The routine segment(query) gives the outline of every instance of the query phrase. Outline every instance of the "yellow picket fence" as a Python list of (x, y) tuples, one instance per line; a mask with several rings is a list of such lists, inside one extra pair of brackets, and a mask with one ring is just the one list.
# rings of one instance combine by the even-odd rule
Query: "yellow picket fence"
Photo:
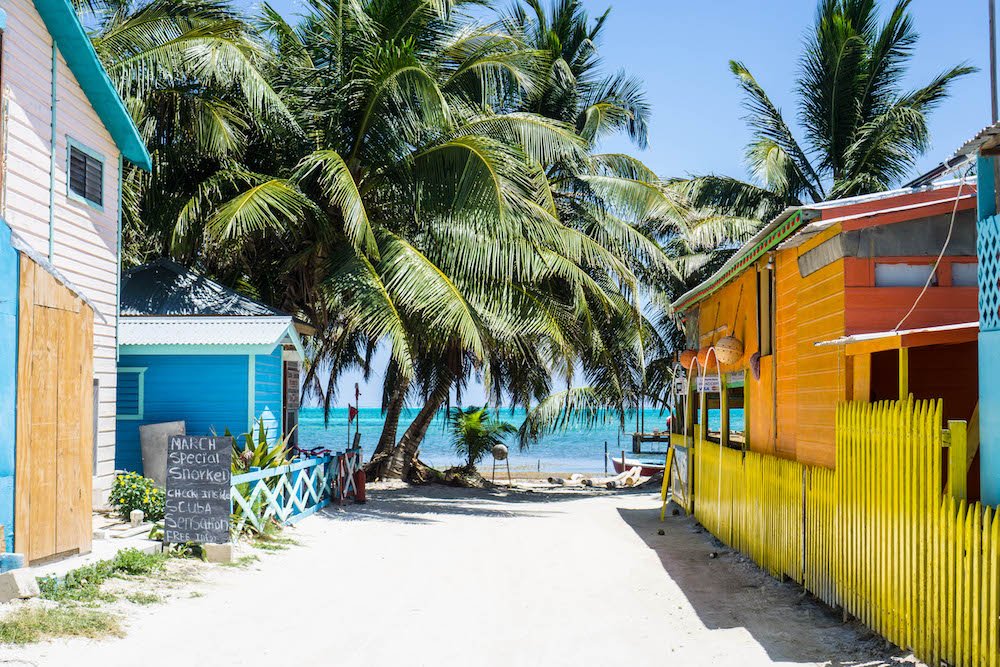
[(815, 468), (761, 454), (737, 451), (702, 441), (696, 449), (694, 491), (696, 518), (725, 543), (747, 554), (772, 574), (791, 577), (830, 605), (840, 606), (899, 646), (909, 648), (930, 665), (945, 663), (959, 667), (1000, 667), (1000, 569), (1000, 515), (990, 509), (946, 496), (943, 461), (946, 432), (942, 428), (940, 402), (913, 401), (842, 405), (838, 410), (836, 470)]

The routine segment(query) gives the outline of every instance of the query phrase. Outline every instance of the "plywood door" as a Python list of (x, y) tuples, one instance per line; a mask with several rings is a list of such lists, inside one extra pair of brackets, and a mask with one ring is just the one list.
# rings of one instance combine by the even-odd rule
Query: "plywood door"
[(93, 312), (87, 305), (40, 266), (22, 256), (20, 265), (18, 392), (16, 457), (15, 548), (33, 562), (64, 554), (88, 552), (91, 547), (93, 414), (91, 409), (93, 366)]

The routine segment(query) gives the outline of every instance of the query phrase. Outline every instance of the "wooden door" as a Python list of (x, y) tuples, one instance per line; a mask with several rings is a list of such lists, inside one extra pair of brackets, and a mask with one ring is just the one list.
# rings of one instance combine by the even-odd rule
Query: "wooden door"
[(283, 366), (283, 422), (282, 427), (284, 437), (290, 436), (289, 441), (290, 446), (297, 446), (298, 440), (298, 413), (300, 405), (299, 362), (295, 361), (284, 361)]
[(58, 556), (89, 552), (91, 548), (93, 415), (92, 408), (93, 348), (93, 310), (39, 265), (22, 254), (20, 263), (18, 382), (16, 451), (15, 548), (32, 563)]

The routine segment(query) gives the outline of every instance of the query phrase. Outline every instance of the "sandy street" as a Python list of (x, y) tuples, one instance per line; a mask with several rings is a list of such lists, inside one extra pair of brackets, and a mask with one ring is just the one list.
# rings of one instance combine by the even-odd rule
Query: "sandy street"
[(218, 665), (450, 666), (455, 665), (655, 665), (700, 666), (893, 664), (902, 658), (856, 625), (843, 625), (837, 615), (802, 595), (796, 587), (774, 581), (733, 552), (723, 549), (686, 517), (669, 517), (659, 537), (655, 494), (473, 492), (434, 488), (375, 492), (366, 506), (332, 510), (285, 532), (302, 543), (284, 552), (266, 553), (246, 570), (211, 566), (196, 596), (134, 610), (125, 640), (55, 642), (22, 649), (0, 648), (0, 664), (139, 666)]

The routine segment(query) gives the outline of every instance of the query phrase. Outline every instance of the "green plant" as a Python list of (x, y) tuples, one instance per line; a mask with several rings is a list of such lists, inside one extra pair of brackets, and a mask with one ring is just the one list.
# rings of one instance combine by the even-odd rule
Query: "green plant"
[(135, 549), (127, 549), (120, 551), (112, 560), (104, 560), (70, 571), (61, 579), (54, 577), (38, 578), (41, 596), (45, 599), (61, 602), (71, 601), (76, 602), (113, 601), (115, 596), (101, 590), (101, 585), (110, 578), (121, 575), (148, 575), (162, 570), (167, 556), (163, 554), (147, 554)]
[(490, 452), (494, 446), (504, 444), (504, 436), (518, 432), (516, 427), (507, 422), (494, 419), (490, 414), (487, 407), (471, 407), (464, 409), (456, 407), (449, 412), (449, 421), (451, 425), (453, 446), (457, 454), (466, 458), (468, 470), (472, 470), (480, 460)]
[(118, 552), (112, 562), (112, 573), (117, 574), (125, 574), (135, 576), (152, 574), (163, 570), (168, 557), (164, 554), (150, 554), (131, 548)]
[[(262, 417), (249, 432), (242, 435), (242, 442), (233, 438), (232, 474), (236, 475), (248, 472), (255, 469), (264, 470), (276, 468), (286, 465), (291, 461), (292, 455), (289, 445), (290, 433), (271, 442), (268, 436), (268, 431)], [(252, 506), (252, 510), (259, 523), (266, 526), (265, 518), (267, 503), (265, 497), (259, 497)], [(236, 526), (240, 524), (245, 510), (235, 502), (231, 525)], [(245, 498), (251, 493), (253, 482), (236, 484), (235, 491)], [(279, 482), (279, 476), (263, 480), (265, 484), (273, 491)], [(243, 524), (243, 533), (254, 533), (259, 531), (248, 521)], [(225, 434), (231, 436), (231, 432), (227, 429)]]
[(0, 620), (0, 643), (9, 644), (28, 644), (55, 637), (82, 637), (95, 639), (110, 636), (121, 637), (123, 633), (118, 617), (108, 613), (83, 608), (72, 605), (52, 608), (36, 607), (27, 607), (20, 609)]
[(116, 476), (109, 498), (109, 503), (116, 508), (123, 520), (129, 520), (131, 511), (138, 509), (144, 512), (147, 521), (160, 521), (164, 515), (164, 502), (165, 498), (163, 490), (157, 487), (151, 479), (142, 476), (134, 472), (127, 472)]
[[(291, 459), (292, 454), (289, 447), (291, 432), (277, 439), (273, 443), (269, 441), (268, 430), (262, 417), (257, 424), (252, 427), (249, 432), (242, 434), (242, 444), (239, 439), (233, 438), (232, 474), (238, 474), (246, 472), (253, 468), (260, 469), (276, 468), (288, 464)], [(231, 432), (226, 428), (226, 435), (232, 437)]]
[(161, 602), (162, 598), (156, 594), (140, 591), (125, 595), (125, 599), (133, 604), (145, 606)]

